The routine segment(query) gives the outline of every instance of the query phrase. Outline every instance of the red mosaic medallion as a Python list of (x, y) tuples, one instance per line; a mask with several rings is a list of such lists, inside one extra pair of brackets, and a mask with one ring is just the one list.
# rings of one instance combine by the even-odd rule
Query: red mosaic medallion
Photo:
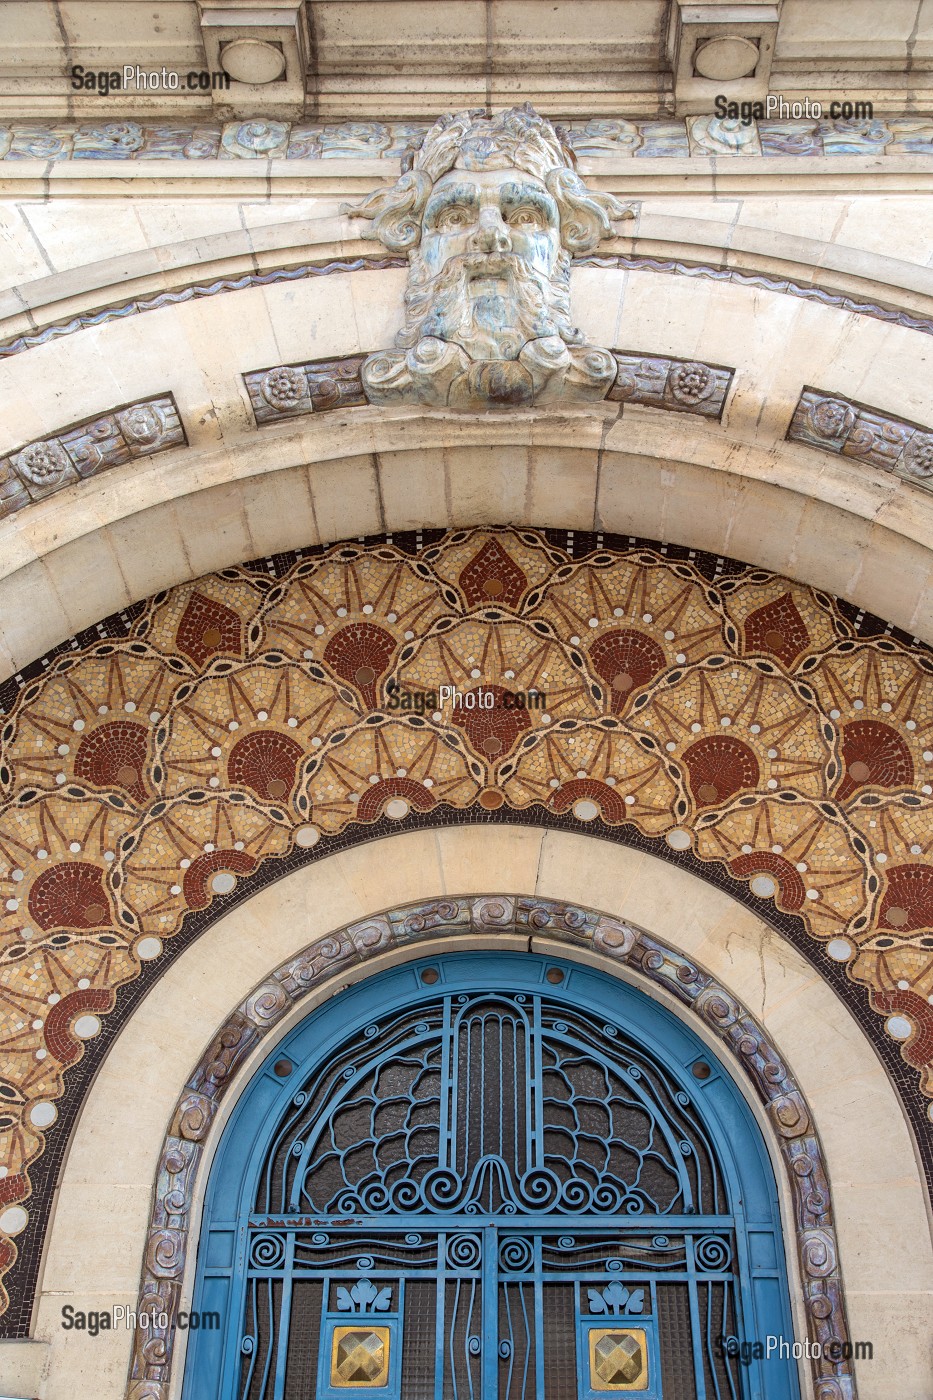
[(810, 642), (810, 635), (789, 591), (749, 614), (744, 623), (746, 651), (751, 652), (769, 652), (786, 666), (790, 666)]
[(618, 713), (625, 707), (632, 692), (649, 683), (665, 667), (665, 655), (659, 644), (645, 634), (633, 629), (623, 629), (601, 635), (589, 650), (589, 656), (595, 670), (608, 687), (613, 712)]
[(512, 608), (517, 607), (528, 586), (526, 575), (496, 539), (491, 539), (484, 544), (473, 558), (462, 570), (459, 577), (459, 583), (468, 607), (483, 605), (501, 605)]
[(76, 862), (54, 865), (40, 874), (33, 883), (28, 902), (30, 916), (44, 932), (57, 928), (84, 930), (110, 927), (112, 921), (108, 896), (104, 887), (104, 872), (98, 867), (85, 862)]
[(121, 787), (138, 805), (147, 802), (148, 795), (143, 781), (148, 745), (148, 729), (138, 722), (119, 720), (102, 725), (87, 735), (81, 742), (74, 760), (74, 771), (76, 779), (103, 788)]
[(176, 646), (201, 668), (211, 655), (222, 653), (232, 653), (239, 656), (241, 649), (241, 618), (231, 608), (194, 590), (191, 595), (178, 626), (176, 636)]
[(892, 788), (912, 784), (914, 777), (913, 761), (907, 743), (892, 727), (879, 720), (850, 721), (843, 728), (842, 749), (845, 771), (836, 797), (842, 802), (860, 787), (869, 786)]
[(249, 733), (236, 743), (230, 753), (227, 764), (228, 778), (232, 787), (247, 786), (263, 801), (286, 802), (294, 785), (297, 768), (304, 755), (301, 745), (291, 737), (273, 730)]
[(683, 756), (688, 768), (690, 788), (699, 805), (707, 807), (722, 803), (743, 789), (754, 789), (758, 784), (760, 773), (758, 762), (752, 750), (743, 742), (729, 735), (713, 735), (701, 739), (686, 749)]
[(354, 685), (362, 696), (368, 708), (377, 709), (376, 682), (387, 670), (396, 646), (394, 638), (384, 629), (367, 621), (347, 625), (332, 636), (324, 652), (324, 660), (338, 676)]

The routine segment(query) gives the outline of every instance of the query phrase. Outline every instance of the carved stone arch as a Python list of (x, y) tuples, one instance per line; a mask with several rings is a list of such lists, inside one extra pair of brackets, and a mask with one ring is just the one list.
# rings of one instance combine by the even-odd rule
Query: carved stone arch
[(586, 962), (648, 991), (696, 1029), (745, 1095), (763, 1110), (766, 1141), (783, 1187), (785, 1240), (792, 1243), (804, 1310), (800, 1321), (809, 1342), (825, 1353), (809, 1363), (814, 1391), (820, 1400), (857, 1400), (855, 1373), (848, 1359), (829, 1360), (833, 1340), (845, 1345), (849, 1336), (829, 1180), (816, 1123), (804, 1094), (772, 1038), (742, 1002), (694, 961), (663, 940), (634, 925), (592, 909), (536, 897), (493, 894), (477, 897), (446, 897), (390, 910), (322, 936), (282, 964), (241, 1002), (215, 1034), (179, 1096), (160, 1156), (137, 1309), (155, 1319), (153, 1327), (137, 1331), (125, 1400), (168, 1400), (179, 1393), (178, 1310), (188, 1297), (194, 1243), (206, 1176), (223, 1120), (257, 1063), (301, 1015), (304, 1002), (318, 1003), (348, 983), (376, 975), (382, 966), (465, 947), (504, 945)]

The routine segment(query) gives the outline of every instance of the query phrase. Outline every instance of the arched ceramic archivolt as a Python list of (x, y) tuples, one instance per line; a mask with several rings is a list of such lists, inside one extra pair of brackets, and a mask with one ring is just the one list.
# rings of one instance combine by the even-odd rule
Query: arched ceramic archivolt
[(506, 822), (583, 832), (651, 851), (713, 882), (769, 919), (849, 1005), (889, 1071), (929, 1167), (933, 1084), (933, 663), (928, 649), (843, 602), (757, 568), (667, 545), (555, 530), (482, 529), (415, 533), (306, 551), (192, 580), (108, 620), (0, 688), (0, 1010), (9, 1029), (0, 1051), (0, 1259), (8, 1303), (1, 1325), (12, 1336), (27, 1331), (43, 1234), (68, 1133), (107, 1044), (166, 965), (207, 926), (262, 885), (335, 850), (407, 827)]
[(160, 1157), (137, 1311), (168, 1323), (137, 1333), (125, 1400), (166, 1400), (173, 1372), (175, 1325), (191, 1238), (192, 1211), (207, 1140), (220, 1107), (247, 1058), (302, 999), (341, 972), (389, 950), (416, 952), (425, 940), (517, 933), (551, 940), (596, 954), (608, 971), (624, 966), (667, 992), (716, 1038), (723, 1060), (765, 1108), (784, 1170), (805, 1307), (808, 1337), (825, 1354), (811, 1360), (817, 1400), (855, 1400), (855, 1378), (847, 1360), (832, 1361), (835, 1343), (849, 1340), (830, 1189), (815, 1124), (803, 1094), (764, 1029), (733, 995), (684, 955), (645, 931), (595, 911), (543, 899), (493, 895), (477, 898), (446, 898), (394, 910), (346, 927), (318, 940), (281, 966), (241, 1003), (218, 1032), (180, 1095)]

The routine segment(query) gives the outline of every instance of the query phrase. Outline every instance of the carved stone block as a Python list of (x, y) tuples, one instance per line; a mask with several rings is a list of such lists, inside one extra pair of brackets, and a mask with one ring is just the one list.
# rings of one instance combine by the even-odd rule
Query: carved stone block
[(692, 413), (711, 418), (720, 418), (734, 369), (665, 357), (642, 356), (625, 352), (613, 352), (618, 367), (615, 380), (607, 395), (609, 401), (636, 403), (671, 411)]
[(803, 391), (787, 434), (787, 438), (862, 461), (933, 489), (933, 430), (842, 398), (829, 395), (808, 387)]
[(257, 424), (340, 408), (367, 404), (359, 372), (365, 356), (354, 356), (343, 360), (319, 361), (301, 365), (286, 365), (249, 373), (243, 377)]

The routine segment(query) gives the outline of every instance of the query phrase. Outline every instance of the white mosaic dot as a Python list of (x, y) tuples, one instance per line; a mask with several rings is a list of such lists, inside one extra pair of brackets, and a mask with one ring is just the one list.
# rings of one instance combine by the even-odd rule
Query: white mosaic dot
[(31, 1123), (38, 1128), (43, 1129), (50, 1127), (56, 1120), (58, 1113), (54, 1103), (47, 1101), (39, 1101), (33, 1105), (29, 1115)]
[(394, 611), (387, 613), (387, 621), (390, 623), (395, 623), (397, 620), (397, 615)]
[(220, 779), (216, 775), (209, 778), (209, 787), (216, 788), (220, 786)]
[(212, 853), (215, 849), (214, 843), (210, 842), (205, 842), (203, 848), (206, 853)]
[(886, 853), (882, 852), (877, 852), (875, 857), (877, 862), (882, 863), (886, 863), (888, 857)]
[(128, 713), (134, 713), (137, 708), (136, 702), (129, 700), (124, 703), (124, 711)]
[(476, 679), (480, 678), (481, 674), (482, 674), (480, 669), (475, 667), (471, 669), (470, 674), (471, 678)]
[(922, 847), (918, 844), (912, 844), (910, 848), (911, 854), (918, 855), (922, 854)]
[(28, 1223), (29, 1219), (29, 1214), (22, 1206), (16, 1205), (6, 1209), (0, 1216), (0, 1229), (10, 1236), (15, 1236), (21, 1233)]
[(645, 612), (642, 617), (643, 622), (650, 624), (653, 620), (653, 615), (649, 612)]
[(390, 800), (385, 806), (385, 813), (391, 820), (401, 820), (407, 815), (410, 809), (409, 804), (404, 798), (396, 797)]
[(18, 910), (19, 906), (19, 901), (14, 898), (6, 899), (5, 906), (6, 910), (10, 912), (14, 912)]
[(909, 990), (911, 984), (906, 980), (902, 979), (897, 981), (897, 986), (899, 990)]
[[(323, 635), (325, 631), (325, 627), (321, 624), (316, 624), (314, 628), (314, 633), (319, 636)], [(313, 652), (309, 654), (313, 656)]]
[(57, 774), (55, 780), (57, 784), (62, 785), (67, 781), (65, 773), (62, 772)]
[(135, 945), (135, 951), (138, 957), (143, 961), (149, 961), (158, 957), (162, 949), (162, 941), (155, 936), (147, 935), (139, 940)]
[(549, 785), (552, 789), (556, 789), (560, 787), (560, 781), (556, 777), (552, 777), (549, 781)]
[(678, 664), (684, 664), (686, 660), (686, 656), (683, 652), (676, 653), (675, 659)]
[(770, 790), (776, 790), (778, 786), (778, 782), (777, 779), (772, 778), (767, 781), (767, 788)]
[(596, 803), (590, 799), (583, 798), (576, 801), (573, 807), (573, 814), (579, 820), (585, 822), (591, 821), (598, 817), (600, 809)]
[(289, 717), (287, 720), (287, 727), (294, 728), (298, 726), (298, 719), (294, 717)]
[(321, 833), (315, 826), (309, 824), (298, 828), (295, 834), (295, 844), (302, 848), (310, 848), (317, 844), (320, 839)]
[(24, 871), (20, 868), (14, 868), (10, 873), (11, 879), (15, 882), (21, 882), (24, 878)]
[(769, 876), (761, 874), (754, 877), (750, 882), (750, 889), (757, 897), (768, 898), (775, 894), (777, 887), (775, 880)]
[(149, 718), (150, 722), (154, 723), (158, 722), (161, 717), (161, 712), (157, 710), (150, 711)]
[(674, 640), (676, 634), (671, 630), (666, 630), (664, 633), (665, 640), (670, 641)]
[(237, 731), (239, 727), (239, 723), (235, 720), (231, 720), (228, 724), (228, 729), (231, 733)]
[(87, 1040), (95, 1037), (100, 1032), (101, 1026), (100, 1019), (94, 1015), (84, 1015), (77, 1018), (73, 1026), (73, 1031), (76, 1037), (82, 1040)]
[(69, 851), (73, 853), (79, 853), (81, 850), (81, 844), (76, 841), (72, 841), (69, 845)]
[(690, 728), (692, 733), (697, 733), (701, 732), (702, 726), (700, 723), (695, 721), (691, 724)]
[(774, 759), (778, 757), (778, 750), (773, 748), (768, 748), (768, 756), (770, 759)]
[(226, 894), (231, 892), (236, 886), (236, 878), (233, 873), (226, 871), (218, 871), (213, 876), (211, 880), (211, 888), (214, 893), (219, 894)]
[(372, 614), (374, 610), (372, 604), (368, 603), (363, 605), (362, 612), (367, 615)]
[(83, 990), (87, 990), (90, 986), (90, 980), (85, 977), (78, 980), (77, 985), (78, 989)]
[(916, 722), (911, 719), (906, 721), (905, 727), (909, 730), (912, 731), (916, 729)]
[(319, 736), (314, 736), (311, 740), (311, 745), (314, 747), (320, 747), (323, 741)]
[(826, 950), (829, 957), (834, 960), (840, 962), (844, 962), (848, 960), (852, 953), (852, 945), (847, 939), (841, 938), (833, 938), (827, 945)]
[(242, 840), (234, 842), (234, 849), (239, 850), (245, 849), (245, 844)]
[(666, 834), (666, 840), (670, 847), (675, 850), (681, 851), (689, 849), (692, 845), (692, 841), (691, 834), (687, 830), (680, 828), (674, 828)]
[(434, 784), (433, 779), (428, 777), (423, 780), (423, 786), (428, 789), (432, 788)]
[(570, 640), (571, 645), (579, 645), (581, 640), (578, 635), (571, 635)]
[(668, 741), (665, 746), (667, 752), (674, 752), (676, 749), (676, 744), (672, 741)]
[(342, 618), (347, 616), (347, 609), (345, 606), (337, 607), (336, 614), (337, 616)]
[(69, 754), (70, 750), (69, 745), (65, 744), (60, 744), (57, 749), (58, 755), (63, 756)]
[(861, 699), (856, 699), (853, 703), (853, 708), (856, 710), (863, 710), (865, 702)]
[(414, 632), (410, 630), (406, 630), (404, 634), (404, 638), (409, 641), (414, 639)]
[(752, 724), (750, 727), (750, 732), (754, 734), (759, 734), (761, 731), (761, 726), (758, 724)]
[(743, 854), (751, 854), (754, 848), (751, 844), (746, 843), (742, 845), (741, 850)]
[(85, 726), (85, 721), (82, 719), (77, 719), (73, 722), (72, 727), (75, 731), (80, 732), (84, 730)]
[(808, 869), (808, 863), (801, 861), (801, 862), (796, 863), (795, 869), (800, 873), (805, 873)]
[(98, 714), (103, 715), (108, 714), (108, 706), (104, 705), (100, 705), (97, 710)]
[(890, 713), (892, 709), (891, 703), (887, 702), (883, 702), (880, 707), (881, 711), (886, 713)]
[(57, 1004), (61, 999), (61, 994), (57, 993), (50, 993), (47, 999), (47, 1003), (51, 1005)]
[(892, 1038), (901, 1041), (907, 1040), (913, 1032), (913, 1026), (910, 1020), (903, 1016), (897, 1015), (892, 1015), (885, 1021), (885, 1029)]
[(613, 617), (619, 618), (624, 616), (624, 611), (621, 607), (617, 607), (613, 609)]
[(263, 722), (268, 719), (268, 712), (264, 710), (257, 711), (257, 719)]
[(732, 721), (731, 716), (720, 716), (720, 726), (727, 727), (731, 725)]
[(806, 891), (806, 897), (812, 901), (818, 901), (820, 898), (820, 894), (819, 890), (811, 888)]
[(36, 853), (37, 858), (40, 860), (44, 860), (48, 858), (48, 851), (43, 848), (39, 848)]
[(216, 758), (221, 757), (222, 753), (222, 749), (218, 746), (214, 745), (211, 749), (211, 755)]
[(837, 720), (840, 718), (840, 710), (834, 708), (829, 711), (829, 714), (832, 719)]
[(625, 796), (624, 801), (626, 805), (630, 806), (635, 804), (636, 798), (630, 794)]
[(182, 894), (182, 886), (175, 884), (170, 887), (170, 893), (175, 896)]
[(611, 788), (616, 786), (617, 780), (614, 776), (608, 776), (605, 780), (606, 784)]
[(933, 762), (933, 751), (925, 750), (922, 755), (924, 762), (928, 763)]

